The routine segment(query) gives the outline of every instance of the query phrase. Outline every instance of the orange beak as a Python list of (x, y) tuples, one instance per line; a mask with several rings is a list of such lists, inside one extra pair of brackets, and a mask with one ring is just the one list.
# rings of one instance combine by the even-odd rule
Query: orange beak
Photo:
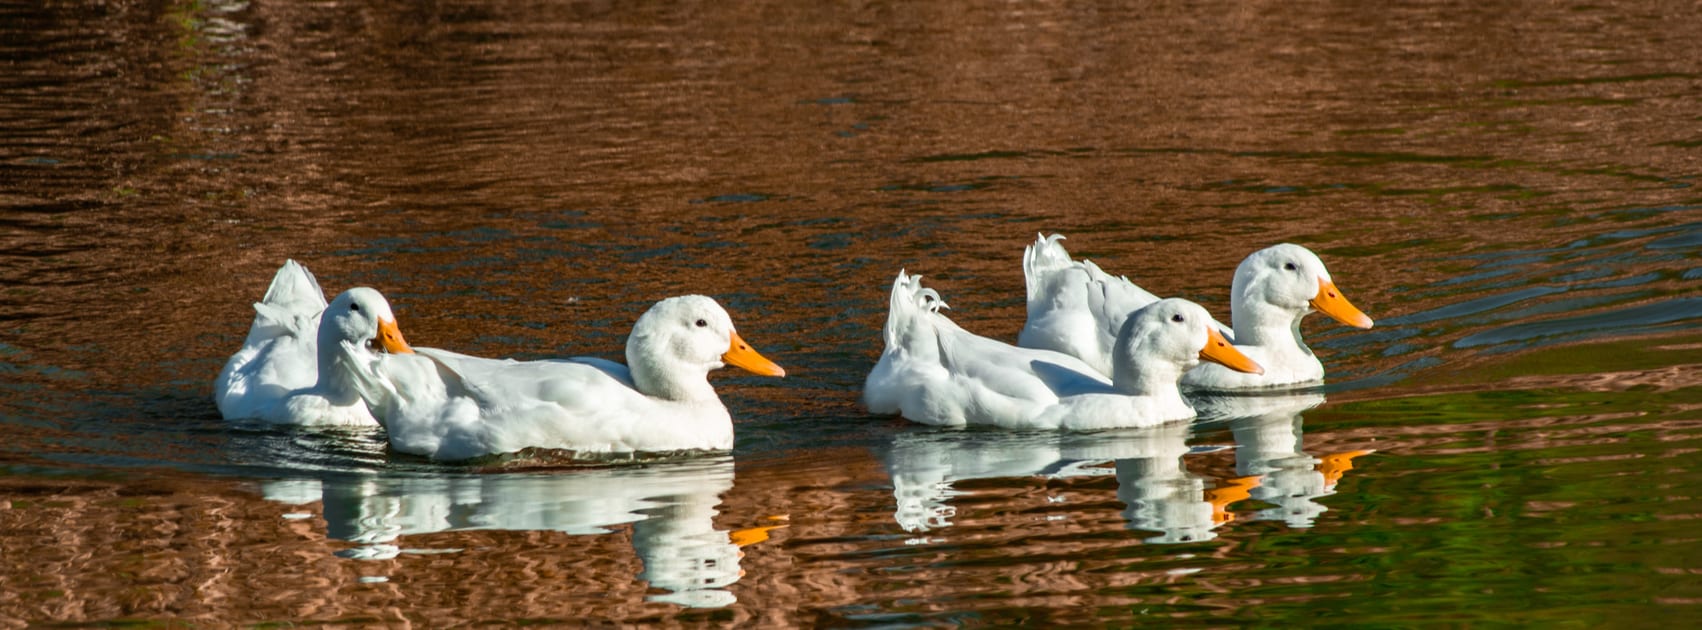
[(1208, 339), (1206, 344), (1199, 352), (1199, 359), (1218, 363), (1236, 371), (1257, 374), (1264, 374), (1263, 368), (1238, 350), (1216, 330), (1208, 327)]
[(378, 324), (377, 341), (384, 351), (395, 354), (414, 354), (413, 350), (405, 341), (396, 321), (388, 319), (380, 319)]
[(752, 349), (735, 331), (731, 333), (730, 348), (721, 358), (726, 363), (759, 375), (785, 377), (784, 369)]
[(1373, 328), (1373, 319), (1354, 306), (1348, 301), (1331, 281), (1319, 278), (1319, 293), (1309, 302), (1314, 308), (1341, 323), (1363, 329)]

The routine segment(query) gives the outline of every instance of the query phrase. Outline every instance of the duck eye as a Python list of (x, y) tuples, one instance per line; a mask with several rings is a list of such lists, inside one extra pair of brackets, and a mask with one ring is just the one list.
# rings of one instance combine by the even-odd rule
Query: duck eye
[(694, 323), (698, 327), (707, 327), (707, 322), (703, 319), (699, 319)]
[(359, 312), (361, 309), (359, 303), (351, 303), (349, 309), (353, 312)]
[(1283, 265), (1285, 270), (1293, 271), (1297, 271), (1297, 267), (1293, 262), (1288, 262)]
[(1184, 322), (1185, 320), (1184, 316), (1180, 314), (1174, 314), (1171, 319), (1175, 322)]

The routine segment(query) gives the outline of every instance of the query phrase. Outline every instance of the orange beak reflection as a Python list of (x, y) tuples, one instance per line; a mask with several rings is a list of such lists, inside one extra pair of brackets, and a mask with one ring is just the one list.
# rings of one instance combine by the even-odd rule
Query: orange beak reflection
[(729, 532), (729, 540), (741, 548), (769, 540), (771, 531), (788, 527), (784, 521), (789, 521), (789, 515), (783, 514), (765, 517), (770, 521), (779, 521), (779, 524), (746, 528)]
[(730, 348), (721, 358), (727, 364), (742, 368), (757, 375), (784, 377), (785, 373), (784, 369), (761, 355), (753, 349), (735, 331), (731, 333)]
[(1316, 469), (1323, 475), (1326, 489), (1333, 489), (1347, 470), (1353, 469), (1353, 459), (1374, 452), (1373, 450), (1354, 450), (1340, 453), (1336, 453), (1319, 457), (1320, 461)]
[(1314, 308), (1341, 323), (1363, 329), (1373, 328), (1373, 320), (1349, 302), (1331, 281), (1320, 278), (1318, 294), (1309, 302)]
[(1241, 372), (1256, 374), (1264, 374), (1263, 368), (1254, 361), (1239, 351), (1215, 329), (1207, 328), (1208, 338), (1206, 345), (1199, 352), (1200, 359), (1217, 363)]
[(405, 341), (395, 320), (389, 319), (379, 319), (378, 330), (375, 340), (376, 344), (386, 352), (394, 354), (414, 354), (413, 350)]
[(1221, 525), (1235, 518), (1235, 514), (1228, 510), (1228, 505), (1250, 498), (1252, 490), (1261, 484), (1262, 475), (1255, 475), (1224, 480), (1223, 485), (1204, 491), (1204, 499), (1212, 505), (1214, 524)]

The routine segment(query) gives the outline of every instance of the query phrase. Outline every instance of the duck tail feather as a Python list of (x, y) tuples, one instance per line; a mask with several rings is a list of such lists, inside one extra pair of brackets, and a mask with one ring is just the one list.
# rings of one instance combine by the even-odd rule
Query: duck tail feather
[(919, 325), (922, 317), (927, 313), (936, 313), (942, 308), (949, 308), (936, 290), (921, 286), (921, 274), (912, 275), (901, 269), (893, 284), (889, 304), (889, 317), (882, 334), (888, 347), (898, 347), (902, 345), (908, 331)]
[(1034, 244), (1025, 247), (1023, 261), (1023, 266), (1028, 300), (1033, 301), (1041, 292), (1044, 285), (1043, 279), (1046, 274), (1070, 267), (1073, 263), (1068, 252), (1059, 242), (1066, 238), (1061, 234), (1046, 235), (1041, 233)]
[(278, 305), (298, 304), (303, 305), (299, 314), (311, 314), (304, 312), (311, 307), (313, 315), (324, 310), (328, 304), (320, 285), (312, 274), (306, 267), (291, 259), (286, 261), (276, 273), (262, 301), (267, 304)]

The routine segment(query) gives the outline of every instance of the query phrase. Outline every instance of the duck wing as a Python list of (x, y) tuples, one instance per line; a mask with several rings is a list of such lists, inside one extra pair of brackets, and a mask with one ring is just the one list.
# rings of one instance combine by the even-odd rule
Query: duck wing
[[(1111, 275), (1089, 260), (1074, 261), (1059, 242), (1063, 235), (1039, 236), (1036, 243), (1025, 248), (1024, 261), (1028, 317), (1018, 339), (1018, 345), (1061, 352), (1084, 360), (1105, 376), (1111, 374), (1111, 355), (1118, 333), (1131, 313), (1162, 299), (1123, 276)], [(1232, 329), (1214, 320), (1212, 325), (1232, 340)]]

